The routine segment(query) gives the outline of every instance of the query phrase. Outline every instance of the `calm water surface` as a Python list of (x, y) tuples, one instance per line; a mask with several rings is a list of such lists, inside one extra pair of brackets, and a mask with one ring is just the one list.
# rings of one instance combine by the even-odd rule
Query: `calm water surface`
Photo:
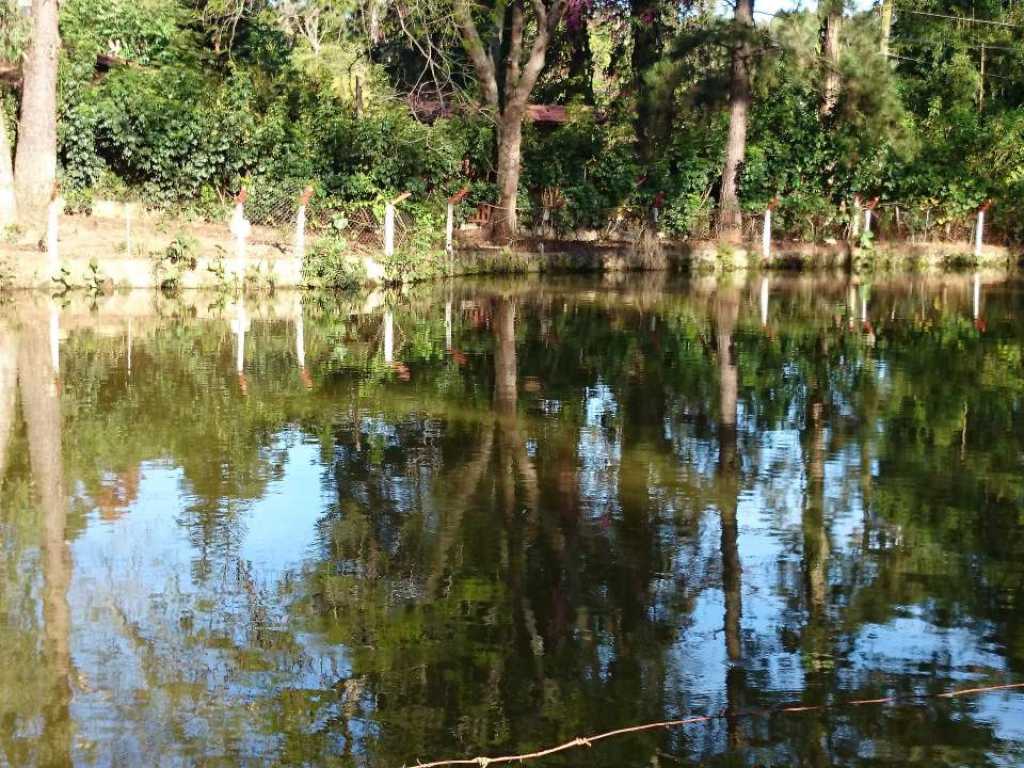
[[(567, 766), (1014, 766), (1024, 764), (1024, 692), (1011, 690), (953, 699), (920, 698), (952, 689), (1024, 682), (1024, 284), (968, 277), (885, 279), (867, 285), (823, 277), (689, 283), (660, 277), (470, 283), (355, 299), (282, 295), (239, 303), (217, 296), (117, 295), (91, 302), (23, 298), (0, 306), (0, 766), (289, 765), (400, 766), (433, 759), (527, 751), (582, 735), (652, 720), (722, 713), (711, 723), (620, 738), (536, 764)], [(750, 711), (795, 703), (836, 706), (800, 714), (750, 715)], [(841, 702), (886, 695), (909, 702), (855, 707)]]

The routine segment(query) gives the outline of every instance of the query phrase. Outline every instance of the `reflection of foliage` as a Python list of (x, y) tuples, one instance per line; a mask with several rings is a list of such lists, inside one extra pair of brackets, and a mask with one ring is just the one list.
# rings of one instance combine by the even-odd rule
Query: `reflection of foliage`
[[(381, 297), (394, 320), (395, 363), (383, 362), (381, 314), (333, 297), (313, 297), (303, 311), (306, 369), (296, 360), (294, 319), (254, 307), (246, 342), (244, 385), (237, 376), (230, 312), (200, 320), (165, 304), (166, 318), (136, 322), (130, 377), (122, 336), (74, 328), (61, 348), (66, 470), (82, 507), (127, 501), (140, 464), (157, 461), (182, 470), (180, 521), (191, 545), (192, 573), (161, 572), (159, 601), (133, 594), (131, 574), (118, 574), (126, 589), (93, 597), (90, 631), (131, 650), (145, 694), (127, 710), (127, 686), (115, 696), (124, 720), (159, 734), (159, 745), (194, 760), (263, 758), (284, 763), (401, 764), (419, 758), (525, 749), (628, 723), (739, 704), (755, 707), (794, 697), (825, 699), (841, 689), (874, 694), (944, 688), (965, 670), (914, 652), (915, 669), (875, 669), (852, 653), (860, 631), (911, 613), (934, 626), (994, 639), (1012, 670), (1024, 664), (1019, 615), (1022, 402), (1024, 353), (1015, 297), (992, 296), (984, 334), (936, 291), (872, 287), (873, 327), (850, 315), (847, 292), (780, 282), (764, 329), (740, 289), (731, 349), (740, 373), (736, 471), (718, 469), (722, 329), (710, 293), (597, 288), (584, 296), (554, 281), (496, 297), (487, 288)], [(772, 720), (737, 732), (657, 733), (606, 744), (586, 757), (598, 765), (625, 765), (661, 752), (707, 762), (741, 735), (745, 746), (713, 764), (796, 763), (808, 755), (856, 766), (865, 738), (898, 755), (934, 740), (952, 763), (988, 766), (998, 738), (967, 704), (950, 702), (925, 714), (915, 708)], [(14, 689), (28, 691), (17, 711), (0, 704), (0, 717), (34, 718), (48, 694), (21, 674), (39, 654), (32, 574), (40, 527), (20, 431), (0, 509), (0, 649), (20, 662), (0, 674), (0, 702)], [(291, 446), (300, 435), (317, 442), (330, 497), (310, 559), (294, 570), (270, 578), (240, 556), (251, 507), (285, 474)], [(693, 646), (721, 643), (721, 556), (715, 511), (755, 498), (778, 538), (777, 562), (758, 561), (746, 535), (756, 516), (740, 517), (745, 604), (768, 608), (779, 631), (755, 632), (746, 617), (742, 643), (747, 684), (739, 693), (695, 680)], [(12, 739), (0, 736), (11, 763), (32, 762), (33, 741)], [(443, 304), (452, 304), (452, 349), (445, 341)], [(768, 660), (801, 673), (780, 683)], [(701, 621), (716, 633), (689, 634)], [(797, 496), (804, 510), (781, 509)]]

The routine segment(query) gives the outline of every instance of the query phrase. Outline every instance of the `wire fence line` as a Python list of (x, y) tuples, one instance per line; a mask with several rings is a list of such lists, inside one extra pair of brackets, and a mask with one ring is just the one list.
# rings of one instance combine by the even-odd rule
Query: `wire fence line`
[[(773, 241), (818, 243), (861, 241), (869, 228), (873, 240), (920, 242), (974, 242), (978, 213), (953, 213), (939, 204), (904, 205), (897, 202), (884, 202), (871, 207), (852, 204), (844, 210), (788, 207), (784, 197), (773, 211), (771, 237)], [(685, 215), (676, 210), (633, 203), (599, 208), (576, 207), (562, 195), (544, 190), (537, 196), (542, 203), (522, 207), (517, 213), (518, 239), (584, 240), (614, 242), (630, 241), (653, 228), (669, 239), (712, 240), (723, 232), (718, 210), (707, 201)], [(312, 243), (324, 235), (342, 238), (353, 245), (373, 249), (385, 248), (385, 202), (353, 204), (314, 195), (304, 207), (304, 225)], [(304, 192), (310, 188), (298, 180), (255, 191), (246, 198), (244, 214), (252, 224), (276, 230), (285, 241), (294, 239)], [(440, 201), (431, 231), (417, 231), (424, 226), (399, 203), (394, 218), (394, 246), (400, 250), (412, 242), (436, 239), (438, 247), (444, 247), (444, 234), (436, 225), (444, 218)], [(476, 228), (485, 234), (505, 221), (506, 211), (491, 203), (455, 204), (454, 231)], [(762, 241), (766, 222), (765, 211), (746, 211), (741, 214), (741, 237), (750, 242)]]

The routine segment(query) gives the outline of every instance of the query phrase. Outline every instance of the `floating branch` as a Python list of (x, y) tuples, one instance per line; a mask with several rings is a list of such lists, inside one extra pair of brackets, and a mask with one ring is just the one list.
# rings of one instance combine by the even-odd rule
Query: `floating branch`
[[(596, 742), (618, 736), (647, 731), (674, 728), (688, 725), (708, 723), (726, 718), (728, 713), (723, 711), (716, 714), (697, 716), (682, 719), (661, 721), (626, 727), (590, 736), (576, 738), (559, 745), (529, 753), (502, 756), (450, 759), (424, 763), (417, 762), (410, 768), (438, 768), (463, 765), (484, 768), (489, 766), (537, 759), (581, 747), (591, 747)], [(791, 714), (830, 710), (845, 706), (856, 706), (909, 703), (931, 699), (950, 699), (964, 696), (1004, 690), (1024, 689), (1024, 683), (1015, 683), (958, 690), (939, 694), (928, 694), (909, 697), (887, 697), (872, 699), (852, 700), (833, 705), (792, 705), (780, 708), (748, 710), (730, 714), (734, 717), (766, 717), (787, 713)]]

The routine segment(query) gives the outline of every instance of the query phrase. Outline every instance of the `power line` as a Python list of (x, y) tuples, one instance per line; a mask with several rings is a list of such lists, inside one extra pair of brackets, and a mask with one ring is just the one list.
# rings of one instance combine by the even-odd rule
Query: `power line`
[[(888, 57), (900, 61), (905, 61), (915, 63), (929, 67), (934, 66), (934, 62), (930, 62), (918, 59), (890, 53)], [(986, 72), (984, 75), (985, 78), (992, 78), (1004, 80), (1016, 83), (1023, 82), (1014, 78), (1012, 78), (993, 74)]]
[(980, 19), (921, 11), (907, 9), (902, 11), (909, 14), (930, 17), (946, 19), (962, 22), (980, 24), (985, 24), (1015, 29), (1019, 29), (1024, 28), (1024, 26), (1016, 24), (985, 19)]

